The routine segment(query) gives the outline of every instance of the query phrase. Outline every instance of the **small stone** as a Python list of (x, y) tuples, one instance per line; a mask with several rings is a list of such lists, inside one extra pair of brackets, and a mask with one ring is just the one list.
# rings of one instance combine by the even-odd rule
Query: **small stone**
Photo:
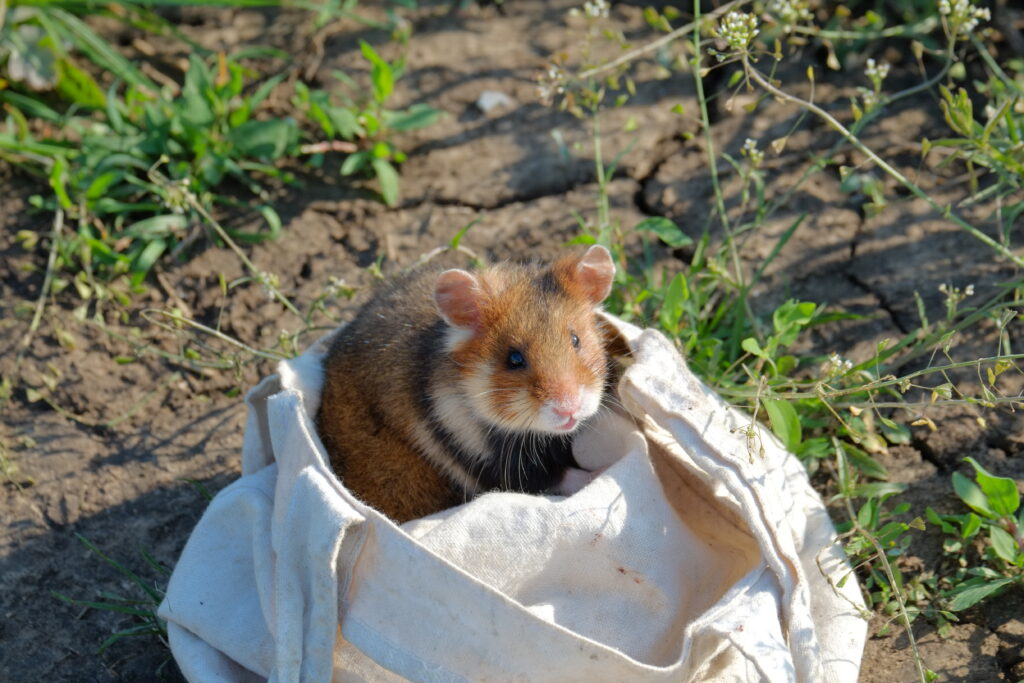
[(474, 105), (483, 113), (489, 113), (492, 109), (514, 106), (514, 100), (506, 94), (499, 91), (488, 91), (481, 92)]

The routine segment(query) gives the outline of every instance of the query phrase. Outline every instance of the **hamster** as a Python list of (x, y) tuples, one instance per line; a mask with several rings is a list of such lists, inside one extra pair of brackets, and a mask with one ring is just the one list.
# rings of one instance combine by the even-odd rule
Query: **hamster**
[(611, 290), (615, 269), (610, 253), (600, 245), (546, 264), (500, 264), (473, 272), (456, 269), (423, 268), (382, 288), (333, 339), (324, 360), (325, 382), (315, 424), (336, 473), (353, 494), (398, 523), (438, 512), (492, 489), (536, 493), (553, 490), (574, 465), (570, 436), (602, 406), (610, 360), (604, 348), (604, 328), (597, 311)]

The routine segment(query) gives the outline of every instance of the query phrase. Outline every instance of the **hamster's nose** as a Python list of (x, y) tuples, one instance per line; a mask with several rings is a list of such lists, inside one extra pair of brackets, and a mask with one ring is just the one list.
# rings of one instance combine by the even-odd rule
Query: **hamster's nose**
[(553, 413), (558, 416), (567, 419), (573, 418), (580, 409), (581, 403), (579, 396), (570, 400), (562, 400), (552, 406)]

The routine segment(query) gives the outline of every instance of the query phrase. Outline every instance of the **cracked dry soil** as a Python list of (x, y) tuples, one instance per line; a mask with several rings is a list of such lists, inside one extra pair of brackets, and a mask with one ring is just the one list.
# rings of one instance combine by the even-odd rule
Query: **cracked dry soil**
[[(189, 370), (150, 351), (180, 352), (187, 342), (142, 315), (147, 307), (176, 306), (254, 347), (269, 347), (282, 329), (299, 323), (255, 286), (240, 286), (224, 297), (218, 283), (245, 275), (235, 255), (210, 246), (189, 262), (164, 267), (148, 295), (133, 303), (125, 319), (107, 315), (109, 334), (72, 316), (79, 302), (68, 290), (54, 298), (24, 357), (24, 380), (37, 387), (52, 381), (51, 401), (80, 419), (70, 420), (18, 390), (4, 410), (0, 437), (17, 469), (0, 498), (0, 680), (126, 681), (180, 678), (164, 647), (152, 638), (128, 639), (97, 655), (96, 648), (112, 632), (132, 623), (118, 614), (70, 607), (50, 592), (94, 600), (100, 592), (131, 594), (131, 585), (77, 542), (78, 533), (158, 586), (164, 580), (142, 559), (142, 549), (171, 567), (206, 503), (192, 480), (215, 492), (237, 477), (245, 413), (234, 388), (250, 386), (273, 366), (262, 361), (238, 372)], [(522, 1), (449, 13), (446, 6), (427, 7), (415, 14), (406, 75), (397, 87), (397, 107), (423, 100), (447, 113), (438, 124), (398, 140), (411, 156), (402, 169), (402, 204), (391, 211), (338, 182), (335, 174), (306, 175), (303, 189), (280, 191), (277, 204), (287, 227), (281, 240), (249, 250), (256, 267), (279, 274), (283, 291), (301, 304), (315, 299), (331, 276), (362, 286), (370, 281), (364, 269), (382, 256), (386, 271), (407, 265), (476, 218), (463, 244), (491, 258), (550, 256), (578, 233), (571, 209), (593, 217), (596, 193), (587, 126), (536, 103), (533, 78), (547, 56), (578, 45), (582, 30), (566, 22), (567, 3)], [(746, 265), (758, 264), (797, 216), (804, 222), (766, 273), (753, 302), (761, 313), (794, 296), (862, 316), (815, 328), (803, 349), (863, 360), (883, 338), (897, 339), (917, 325), (916, 290), (931, 317), (943, 314), (939, 283), (973, 284), (980, 298), (1017, 274), (971, 238), (890, 183), (885, 189), (896, 201), (879, 216), (869, 217), (860, 209), (866, 198), (843, 192), (833, 166), (807, 180), (760, 232), (743, 237)], [(602, 116), (606, 160), (624, 152), (609, 188), (613, 216), (628, 228), (647, 215), (666, 215), (697, 236), (708, 222), (711, 185), (696, 121), (696, 99), (688, 73), (657, 80), (652, 64), (639, 64), (636, 97)], [(955, 511), (949, 475), (970, 454), (995, 473), (1024, 480), (1024, 431), (1019, 416), (995, 411), (983, 430), (970, 410), (952, 409), (935, 414), (940, 431), (915, 431), (913, 442), (882, 457), (894, 480), (909, 484), (908, 501)], [(331, 69), (358, 71), (357, 40), (385, 36), (341, 26), (310, 35), (297, 11), (181, 10), (182, 30), (208, 48), (225, 50), (255, 42), (293, 51), (304, 74), (326, 87)], [(1024, 677), (1024, 599), (1019, 592), (967, 613), (944, 640), (923, 620), (914, 626), (924, 660), (945, 681), (1013, 681)], [(0, 167), (5, 196), (0, 215), (0, 373), (11, 377), (43, 278), (45, 245), (26, 253), (13, 240), (18, 229), (35, 228), (47, 234), (49, 217), (29, 211), (30, 181)], [(829, 130), (806, 118), (793, 130), (797, 109), (768, 100), (751, 115), (716, 98), (712, 110), (715, 147), (736, 156), (746, 137), (768, 142), (789, 132), (786, 148), (766, 161), (767, 198), (780, 197), (836, 138)], [(959, 180), (922, 170), (912, 141), (945, 133), (932, 102), (906, 102), (867, 133), (864, 140), (942, 199), (957, 196)], [(863, 662), (862, 682), (915, 680), (906, 635), (869, 639)], [(782, 81), (796, 84), (808, 63), (824, 75), (815, 98), (844, 119), (855, 86), (847, 75), (828, 72), (813, 52), (796, 57)], [(960, 361), (996, 352), (996, 329), (985, 323), (957, 340), (950, 353)], [(905, 568), (940, 566), (940, 538), (929, 532), (918, 534)], [(643, 28), (640, 5), (616, 4), (613, 15), (635, 33)], [(729, 211), (739, 214), (738, 179), (724, 163), (720, 169)], [(473, 104), (488, 89), (505, 93), (513, 104), (484, 114)], [(907, 54), (888, 49), (894, 79), (911, 79)], [(660, 266), (678, 270), (682, 262), (667, 247), (654, 250)], [(720, 91), (729, 74), (718, 69), (705, 82), (709, 93)], [(988, 207), (977, 206), (966, 215), (985, 227)], [(855, 152), (839, 151), (841, 162), (854, 167), (862, 161)], [(331, 303), (344, 318), (358, 301)], [(169, 48), (163, 58), (172, 65), (185, 57)], [(978, 379), (964, 372), (955, 379), (969, 385)], [(116, 356), (138, 356), (134, 363), (118, 364)], [(670, 112), (679, 103), (689, 115)]]

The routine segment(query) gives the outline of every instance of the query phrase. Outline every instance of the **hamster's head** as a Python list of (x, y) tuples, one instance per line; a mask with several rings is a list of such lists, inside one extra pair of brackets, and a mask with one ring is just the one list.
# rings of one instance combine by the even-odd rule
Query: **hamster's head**
[(474, 273), (461, 270), (447, 270), (439, 275), (433, 296), (439, 312), (449, 326), (446, 346), (457, 370), (460, 389), (472, 411), (486, 423), (511, 431), (528, 431), (555, 434), (569, 434), (599, 409), (608, 370), (597, 311), (611, 289), (615, 268), (607, 248), (592, 245), (586, 252), (570, 255), (546, 265), (500, 265)]

